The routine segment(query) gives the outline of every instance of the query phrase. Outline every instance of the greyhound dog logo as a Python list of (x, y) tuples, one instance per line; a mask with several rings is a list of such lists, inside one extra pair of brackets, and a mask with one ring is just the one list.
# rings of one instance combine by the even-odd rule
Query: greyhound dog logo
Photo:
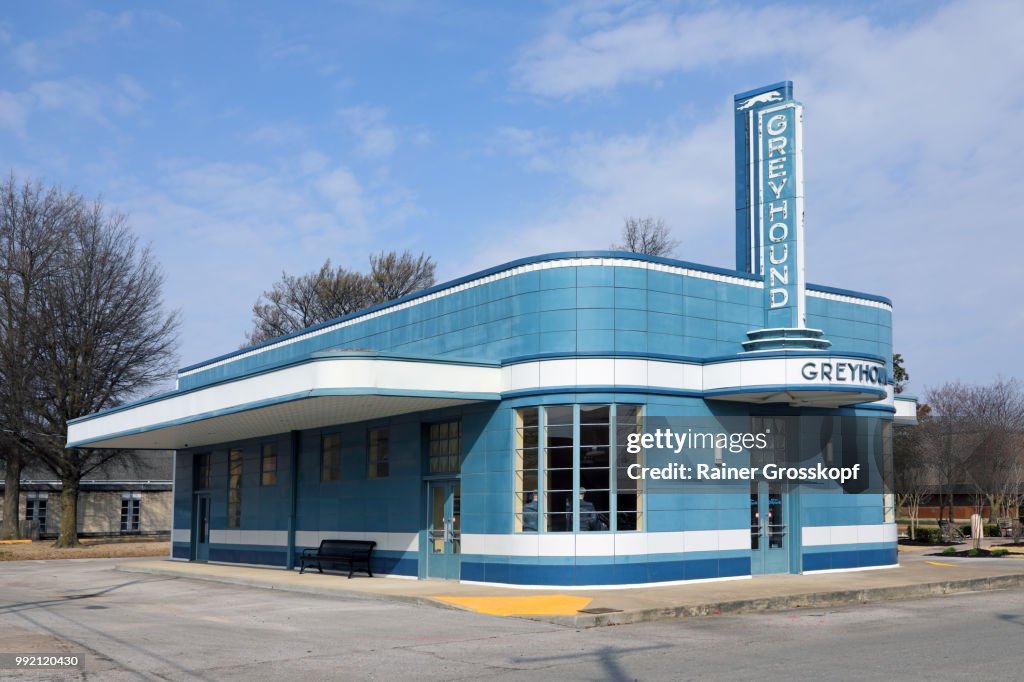
[(782, 95), (777, 91), (772, 91), (770, 92), (762, 93), (754, 96), (746, 100), (736, 108), (740, 111), (752, 108), (755, 104), (762, 103), (769, 103), (783, 100)]

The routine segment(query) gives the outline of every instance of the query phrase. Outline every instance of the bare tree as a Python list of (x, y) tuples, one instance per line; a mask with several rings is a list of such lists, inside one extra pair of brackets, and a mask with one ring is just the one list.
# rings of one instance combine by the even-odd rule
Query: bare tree
[(1024, 430), (1024, 392), (1016, 380), (999, 379), (989, 385), (975, 387), (971, 394), (971, 426), (977, 435), (978, 445), (968, 456), (967, 465), (969, 480), (979, 501), (977, 505), (979, 515), (986, 503), (990, 511), (989, 522), (995, 524), (1001, 508), (1005, 507), (1006, 484), (1020, 456), (1020, 437)]
[(921, 505), (928, 491), (929, 473), (921, 441), (921, 431), (920, 424), (928, 418), (928, 405), (920, 405), (918, 411), (919, 426), (899, 426), (894, 429), (893, 446), (894, 478), (894, 488), (897, 505), (909, 520), (908, 529), (909, 538), (915, 541)]
[(140, 248), (123, 215), (107, 213), (99, 200), (89, 204), (79, 194), (56, 192), (71, 214), (67, 225), (58, 232), (59, 244), (54, 257), (54, 269), (43, 285), (31, 330), (35, 338), (34, 357), (38, 374), (38, 388), (30, 398), (29, 406), (36, 428), (29, 434), (34, 456), (61, 480), (61, 518), (57, 547), (77, 545), (77, 506), (80, 481), (84, 476), (118, 456), (121, 452), (66, 448), (67, 421), (135, 398), (172, 373), (178, 321), (177, 314), (162, 311), (162, 274), (146, 248)]
[(950, 382), (927, 393), (927, 401), (937, 415), (925, 424), (921, 434), (927, 461), (940, 486), (940, 516), (948, 511), (948, 520), (953, 521), (954, 491), (958, 489), (972, 493), (975, 499), (974, 505), (979, 513), (984, 506), (989, 506), (993, 520), (999, 508), (1005, 507), (1006, 482), (1020, 456), (1020, 438), (1024, 430), (1024, 395), (1017, 380), (1000, 380), (982, 387)]
[(246, 335), (246, 345), (255, 344), (413, 293), (433, 285), (435, 266), (430, 257), (423, 255), (416, 257), (409, 253), (382, 252), (370, 257), (371, 270), (368, 274), (332, 267), (329, 258), (318, 271), (295, 277), (282, 272), (282, 278), (263, 294), (253, 307), (254, 329)]
[(371, 271), (369, 277), (375, 288), (375, 299), (379, 302), (393, 300), (434, 285), (436, 267), (431, 258), (422, 254), (418, 257), (414, 257), (407, 251), (398, 256), (394, 251), (386, 253), (382, 251), (379, 255), (370, 255)]
[(950, 382), (927, 392), (926, 401), (932, 409), (933, 417), (922, 425), (920, 434), (927, 464), (939, 486), (939, 519), (946, 518), (951, 524), (954, 520), (955, 490), (967, 481), (967, 456), (978, 446), (978, 437), (974, 426), (972, 410), (973, 387), (957, 382)]
[(662, 219), (656, 219), (652, 217), (637, 218), (631, 217), (625, 219), (621, 235), (623, 243), (611, 246), (613, 250), (624, 251), (655, 256), (672, 256), (680, 242), (671, 238), (671, 232)]
[(66, 233), (75, 214), (75, 204), (57, 189), (45, 190), (40, 183), (27, 182), (19, 186), (12, 175), (0, 187), (0, 456), (4, 460), (5, 478), (4, 513), (0, 539), (20, 538), (19, 515), (20, 479), (23, 466), (33, 461), (38, 424), (31, 410), (32, 398), (41, 391), (40, 367), (35, 361), (37, 341), (35, 326), (45, 285), (57, 273), (60, 235)]

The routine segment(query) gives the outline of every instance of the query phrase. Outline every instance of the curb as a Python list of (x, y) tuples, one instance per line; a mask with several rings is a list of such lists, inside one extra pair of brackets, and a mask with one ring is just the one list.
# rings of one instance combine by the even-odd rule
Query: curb
[[(782, 596), (741, 599), (647, 609), (629, 610), (600, 614), (581, 614), (573, 616), (510, 616), (572, 628), (588, 628), (639, 623), (681, 618), (717, 615), (733, 615), (779, 611), (801, 608), (819, 608), (925, 598), (968, 592), (989, 591), (1024, 587), (1024, 573), (968, 579), (936, 581), (909, 585), (814, 592)], [(388, 601), (453, 610), (476, 612), (427, 597), (399, 594), (371, 593), (313, 585), (276, 584), (265, 580), (209, 575), (185, 575), (175, 570), (156, 567), (138, 567), (130, 565), (115, 565), (115, 570), (130, 573), (139, 573), (323, 596), (345, 597), (378, 601)]]
[(717, 615), (733, 615), (804, 608), (818, 608), (924, 598), (969, 592), (998, 590), (1024, 587), (1024, 573), (1000, 576), (924, 583), (912, 585), (834, 591), (726, 601), (593, 615), (559, 616), (542, 617), (530, 616), (526, 618), (570, 627), (587, 628), (638, 623), (677, 618)]

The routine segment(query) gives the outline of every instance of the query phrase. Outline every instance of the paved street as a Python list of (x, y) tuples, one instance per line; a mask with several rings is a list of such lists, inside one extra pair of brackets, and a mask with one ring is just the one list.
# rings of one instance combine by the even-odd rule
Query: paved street
[[(0, 565), (0, 651), (78, 652), (87, 660), (79, 678), (110, 680), (159, 679), (184, 680), (368, 679), (625, 680), (749, 679), (753, 678), (882, 679), (988, 679), (1017, 677), (1024, 649), (1024, 591), (997, 591), (876, 605), (741, 616), (706, 617), (583, 630), (440, 608), (358, 598), (334, 598), (113, 571), (114, 560), (11, 562)], [(11, 671), (0, 671), (3, 680), (16, 677)]]

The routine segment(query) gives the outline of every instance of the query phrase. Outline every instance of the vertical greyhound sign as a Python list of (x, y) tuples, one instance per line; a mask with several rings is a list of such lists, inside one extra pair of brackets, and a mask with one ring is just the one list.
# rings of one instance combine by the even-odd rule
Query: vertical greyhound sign
[(765, 328), (804, 328), (806, 319), (803, 243), (803, 218), (802, 105), (792, 99), (792, 86), (789, 81), (737, 95), (735, 101), (737, 164), (737, 267), (764, 277)]

